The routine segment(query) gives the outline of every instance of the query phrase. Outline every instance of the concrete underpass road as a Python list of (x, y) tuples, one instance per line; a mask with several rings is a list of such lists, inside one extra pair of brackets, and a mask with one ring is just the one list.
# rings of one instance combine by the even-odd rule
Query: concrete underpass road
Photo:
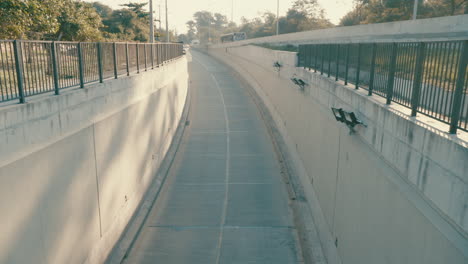
[(126, 263), (159, 263), (163, 264), (182, 263), (199, 264), (222, 263), (276, 263), (280, 264), (303, 263), (286, 186), (282, 178), (273, 145), (267, 130), (253, 100), (249, 96), (248, 92), (226, 67), (204, 54), (192, 50), (193, 61), (189, 64), (192, 98), (189, 116), (190, 124), (187, 128), (165, 184), (125, 262)]

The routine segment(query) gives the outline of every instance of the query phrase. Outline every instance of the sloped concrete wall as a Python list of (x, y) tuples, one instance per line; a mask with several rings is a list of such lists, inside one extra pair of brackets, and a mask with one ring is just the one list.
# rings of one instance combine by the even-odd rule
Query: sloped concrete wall
[(434, 41), (463, 40), (468, 37), (468, 30), (466, 25), (468, 24), (468, 15), (459, 15), (434, 18), (422, 19), (363, 25), (330, 28), (271, 36), (248, 39), (241, 41), (214, 45), (215, 48), (232, 47), (253, 44), (260, 44), (265, 43), (282, 45), (287, 44), (295, 45), (313, 43), (348, 43), (383, 42), (406, 41)]
[[(447, 134), (448, 126), (421, 115), (416, 118), (409, 118), (409, 110), (395, 104), (387, 106), (384, 99), (377, 96), (368, 97), (364, 90), (356, 90), (330, 78), (296, 67), (296, 53), (275, 51), (253, 46), (242, 46), (229, 48), (209, 49), (209, 53), (233, 68), (254, 88), (271, 112), (295, 159), (309, 202), (318, 197), (319, 210), (313, 208), (315, 221), (321, 230), (320, 235), (324, 247), (330, 247), (330, 240), (336, 243), (338, 253), (344, 263), (468, 263), (468, 209), (468, 164), (468, 133), (461, 132), (456, 136)], [(359, 127), (356, 134), (350, 134), (348, 128), (335, 120), (330, 107), (336, 107), (355, 112), (367, 124), (367, 128)], [(309, 85), (302, 91), (289, 80), (294, 76), (305, 80)], [(278, 60), (283, 66), (278, 73), (272, 65)], [(323, 248), (328, 254), (329, 260), (333, 259), (333, 249)]]
[(170, 62), (159, 68), (132, 76), (93, 85), (83, 89), (66, 90), (60, 96), (48, 95), (30, 98), (27, 104), (0, 107), (0, 210), (2, 217), (0, 228), (0, 263), (102, 263), (120, 236), (137, 207), (148, 186), (153, 179), (172, 141), (184, 108), (188, 86), (187, 60), (183, 57)]

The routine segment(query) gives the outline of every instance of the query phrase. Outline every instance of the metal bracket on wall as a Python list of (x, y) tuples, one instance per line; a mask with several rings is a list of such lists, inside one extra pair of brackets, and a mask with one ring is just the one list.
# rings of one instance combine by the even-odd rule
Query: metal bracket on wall
[(275, 61), (277, 62), (274, 62), (273, 67), (276, 68), (277, 71), (279, 72), (283, 66), (279, 61)]
[(299, 86), (301, 91), (304, 91), (305, 90), (305, 86), (308, 86), (308, 84), (301, 79), (299, 78), (297, 78), (293, 76), (291, 79), (291, 80), (295, 85)]
[(350, 134), (354, 134), (356, 132), (354, 128), (358, 125), (363, 125), (361, 126), (367, 127), (367, 125), (362, 121), (357, 118), (354, 112), (349, 112), (345, 111), (341, 108), (333, 108), (334, 107), (331, 108), (335, 118), (338, 122), (341, 122), (347, 125), (350, 130)]

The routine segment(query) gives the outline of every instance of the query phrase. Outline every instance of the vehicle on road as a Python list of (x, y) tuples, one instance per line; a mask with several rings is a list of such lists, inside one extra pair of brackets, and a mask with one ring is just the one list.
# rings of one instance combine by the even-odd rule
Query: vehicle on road
[(221, 42), (223, 43), (228, 42), (232, 42), (239, 41), (247, 39), (246, 33), (244, 32), (236, 32), (227, 34), (221, 36)]

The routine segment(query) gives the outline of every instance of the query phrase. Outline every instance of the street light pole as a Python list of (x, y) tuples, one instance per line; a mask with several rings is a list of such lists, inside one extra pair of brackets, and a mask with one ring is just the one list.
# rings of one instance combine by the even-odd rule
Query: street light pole
[(159, 7), (159, 32), (161, 33), (162, 32), (161, 19), (161, 5), (157, 6)]
[(149, 0), (150, 18), (149, 16), (150, 22), (150, 43), (154, 43), (154, 25), (153, 8), (153, 0)]
[(277, 19), (276, 28), (276, 35), (279, 35), (279, 0), (277, 0), (277, 17), (276, 21)]
[(212, 43), (211, 42), (211, 18), (209, 19), (208, 30), (208, 44)]
[(414, 0), (414, 4), (413, 15), (413, 20), (416, 20), (417, 18), (418, 4), (418, 0)]
[(234, 22), (233, 18), (234, 10), (234, 0), (232, 0), (231, 13), (231, 22)]
[(168, 19), (168, 9), (167, 0), (165, 0), (166, 14), (166, 42), (170, 42), (169, 32)]

